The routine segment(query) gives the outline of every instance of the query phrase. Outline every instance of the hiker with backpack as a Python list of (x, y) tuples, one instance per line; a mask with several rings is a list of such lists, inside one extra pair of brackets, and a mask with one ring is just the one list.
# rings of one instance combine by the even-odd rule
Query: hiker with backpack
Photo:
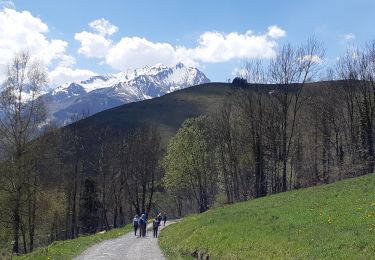
[(135, 235), (136, 236), (139, 224), (139, 216), (137, 215), (136, 214), (133, 220), (134, 233)]
[(153, 237), (156, 238), (158, 237), (158, 229), (160, 225), (160, 221), (158, 217), (156, 217), (153, 222)]
[(138, 223), (140, 230), (140, 237), (144, 237), (146, 234), (146, 228), (147, 222), (145, 214), (142, 214), (140, 218), (139, 219)]

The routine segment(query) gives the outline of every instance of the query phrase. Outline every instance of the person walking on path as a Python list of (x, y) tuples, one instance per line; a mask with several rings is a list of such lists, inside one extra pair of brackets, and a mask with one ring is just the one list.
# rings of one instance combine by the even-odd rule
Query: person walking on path
[(153, 237), (156, 238), (158, 237), (158, 230), (160, 225), (160, 221), (158, 217), (156, 217), (153, 222)]
[(137, 235), (137, 231), (139, 226), (139, 216), (137, 215), (136, 214), (133, 220), (134, 233), (135, 237)]
[(147, 223), (145, 214), (142, 214), (140, 218), (139, 219), (138, 223), (140, 231), (140, 237), (144, 237), (146, 234), (146, 227)]
[(163, 222), (164, 227), (165, 225), (167, 220), (167, 216), (165, 213), (162, 218)]
[(148, 218), (148, 214), (147, 211), (144, 215), (143, 228), (143, 237), (147, 236), (146, 235), (147, 229)]

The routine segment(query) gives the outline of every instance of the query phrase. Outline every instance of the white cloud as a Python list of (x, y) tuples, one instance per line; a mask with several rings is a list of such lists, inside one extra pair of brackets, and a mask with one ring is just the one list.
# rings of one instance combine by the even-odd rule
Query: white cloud
[(31, 15), (31, 13), (27, 11), (17, 12), (16, 10), (5, 8), (0, 13), (0, 48), (1, 58), (0, 63), (7, 63), (14, 54), (15, 53), (20, 51), (27, 50), (47, 64), (51, 63), (52, 60), (61, 58), (66, 56), (66, 48), (68, 44), (66, 41), (58, 40), (48, 40), (45, 35), (48, 31), (48, 26), (39, 19)]
[(76, 64), (76, 60), (73, 56), (69, 55), (65, 55), (61, 57), (58, 66), (69, 67), (71, 67)]
[(272, 38), (277, 39), (285, 36), (286, 34), (286, 32), (282, 29), (279, 27), (275, 25), (271, 25), (273, 26), (269, 26), (268, 29), (267, 35)]
[(26, 11), (19, 12), (13, 9), (5, 8), (0, 11), (0, 80), (4, 80), (7, 65), (17, 52), (23, 51), (27, 51), (31, 54), (32, 58), (37, 58), (47, 65), (51, 65), (53, 61), (56, 61), (66, 65), (75, 63), (75, 59), (66, 53), (68, 43), (65, 41), (57, 39), (49, 39), (45, 36), (48, 32), (48, 25), (40, 20), (42, 19), (33, 16), (30, 12)]
[(196, 60), (195, 53), (193, 49), (190, 49), (184, 46), (177, 46), (175, 49), (176, 60), (183, 62), (185, 65), (190, 66), (196, 67), (196, 66), (200, 65), (198, 61)]
[(304, 56), (302, 57), (304, 58), (301, 58), (303, 62), (306, 61), (311, 61), (313, 63), (319, 64), (323, 63), (323, 60), (321, 59), (322, 58), (316, 55), (306, 55)]
[(81, 47), (79, 48), (78, 52), (88, 57), (104, 58), (107, 54), (108, 50), (109, 45), (110, 47), (111, 41), (107, 39), (102, 35), (83, 31), (84, 32), (77, 33), (75, 34), (74, 39), (80, 42), (81, 43)]
[(166, 43), (154, 43), (144, 38), (134, 37), (131, 38), (127, 37), (123, 37), (118, 43), (114, 45), (110, 48), (106, 57), (106, 63), (113, 67), (113, 68), (121, 70), (132, 69), (144, 66), (145, 65), (153, 65), (157, 63), (162, 63), (166, 65), (170, 65), (175, 63), (178, 61), (176, 55), (175, 50), (170, 44)]
[[(89, 70), (77, 69), (72, 68), (76, 62), (75, 58), (67, 53), (68, 42), (58, 39), (49, 39), (47, 36), (49, 30), (48, 25), (39, 18), (33, 16), (30, 12), (26, 11), (19, 12), (13, 9), (3, 8), (0, 13), (0, 81), (5, 79), (6, 68), (8, 64), (17, 52), (23, 51), (27, 51), (31, 54), (32, 58), (36, 58), (40, 60), (49, 67), (49, 74), (50, 84), (54, 86), (73, 81), (80, 81), (97, 74)], [(118, 29), (112, 26), (104, 20), (99, 19), (91, 26), (99, 32), (109, 35)], [(82, 52), (87, 55), (93, 50), (103, 46), (98, 46), (84, 45)], [(102, 37), (104, 47), (108, 46), (110, 42), (100, 35), (94, 33), (95, 42), (100, 42), (100, 37)], [(77, 37), (89, 38), (91, 35), (87, 36), (84, 32)], [(101, 53), (98, 51), (95, 55), (105, 56), (106, 52)]]
[(103, 18), (94, 21), (89, 24), (96, 32), (95, 33), (83, 31), (75, 34), (75, 39), (82, 44), (78, 52), (88, 57), (94, 57), (102, 59), (105, 63), (118, 70), (123, 70), (161, 63), (168, 65), (181, 61), (188, 65), (196, 66), (202, 63), (213, 63), (224, 62), (236, 59), (266, 59), (274, 57), (276, 53), (277, 44), (276, 40), (286, 35), (285, 31), (275, 25), (268, 27), (268, 31), (263, 34), (255, 34), (250, 31), (242, 34), (237, 32), (232, 32), (227, 34), (220, 32), (206, 32), (200, 35), (196, 46), (192, 48), (181, 46), (173, 46), (168, 43), (152, 42), (145, 38), (135, 37), (123, 37), (117, 42), (113, 42), (107, 37), (114, 33), (118, 29), (108, 29), (114, 26)]
[(227, 34), (216, 32), (206, 32), (201, 35), (198, 41), (198, 46), (192, 49), (182, 48), (183, 52), (186, 52), (185, 56), (190, 57), (196, 61), (211, 63), (224, 62), (235, 59), (240, 59), (269, 58), (274, 57), (276, 53), (275, 50), (277, 46), (276, 42), (268, 38), (267, 35), (254, 35), (250, 30), (244, 34), (241, 34), (234, 32)]
[(56, 86), (69, 82), (79, 82), (83, 80), (85, 80), (92, 76), (96, 75), (97, 74), (89, 70), (75, 69), (73, 69), (68, 67), (60, 66), (59, 66), (49, 73), (50, 82), (52, 82), (52, 85)]
[(109, 22), (109, 21), (103, 18), (100, 18), (89, 23), (89, 26), (99, 33), (99, 34), (104, 36), (107, 35), (111, 35), (118, 31), (118, 27), (117, 27)]
[(343, 35), (343, 38), (346, 40), (353, 40), (357, 37), (352, 33), (348, 33), (348, 34)]

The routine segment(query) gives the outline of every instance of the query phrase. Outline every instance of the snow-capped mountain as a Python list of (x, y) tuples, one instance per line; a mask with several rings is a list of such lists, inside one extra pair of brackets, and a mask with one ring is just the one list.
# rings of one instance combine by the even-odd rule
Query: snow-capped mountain
[(62, 85), (42, 96), (45, 102), (51, 118), (56, 124), (63, 125), (73, 121), (71, 119), (83, 114), (92, 114), (117, 106), (127, 103), (138, 101), (160, 96), (171, 92), (191, 86), (209, 82), (210, 81), (202, 72), (195, 68), (186, 66), (181, 63), (179, 63), (174, 66), (170, 67), (159, 64), (151, 67), (147, 67), (103, 76), (94, 76), (84, 81), (78, 82), (66, 83)]

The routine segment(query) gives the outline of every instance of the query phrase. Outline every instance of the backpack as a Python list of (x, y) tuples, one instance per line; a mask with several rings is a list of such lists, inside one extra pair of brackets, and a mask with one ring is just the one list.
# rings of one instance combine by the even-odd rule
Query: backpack
[(138, 226), (138, 224), (139, 220), (136, 218), (133, 219), (133, 224), (134, 226)]
[(156, 228), (159, 226), (159, 221), (155, 219), (153, 222), (153, 227)]

